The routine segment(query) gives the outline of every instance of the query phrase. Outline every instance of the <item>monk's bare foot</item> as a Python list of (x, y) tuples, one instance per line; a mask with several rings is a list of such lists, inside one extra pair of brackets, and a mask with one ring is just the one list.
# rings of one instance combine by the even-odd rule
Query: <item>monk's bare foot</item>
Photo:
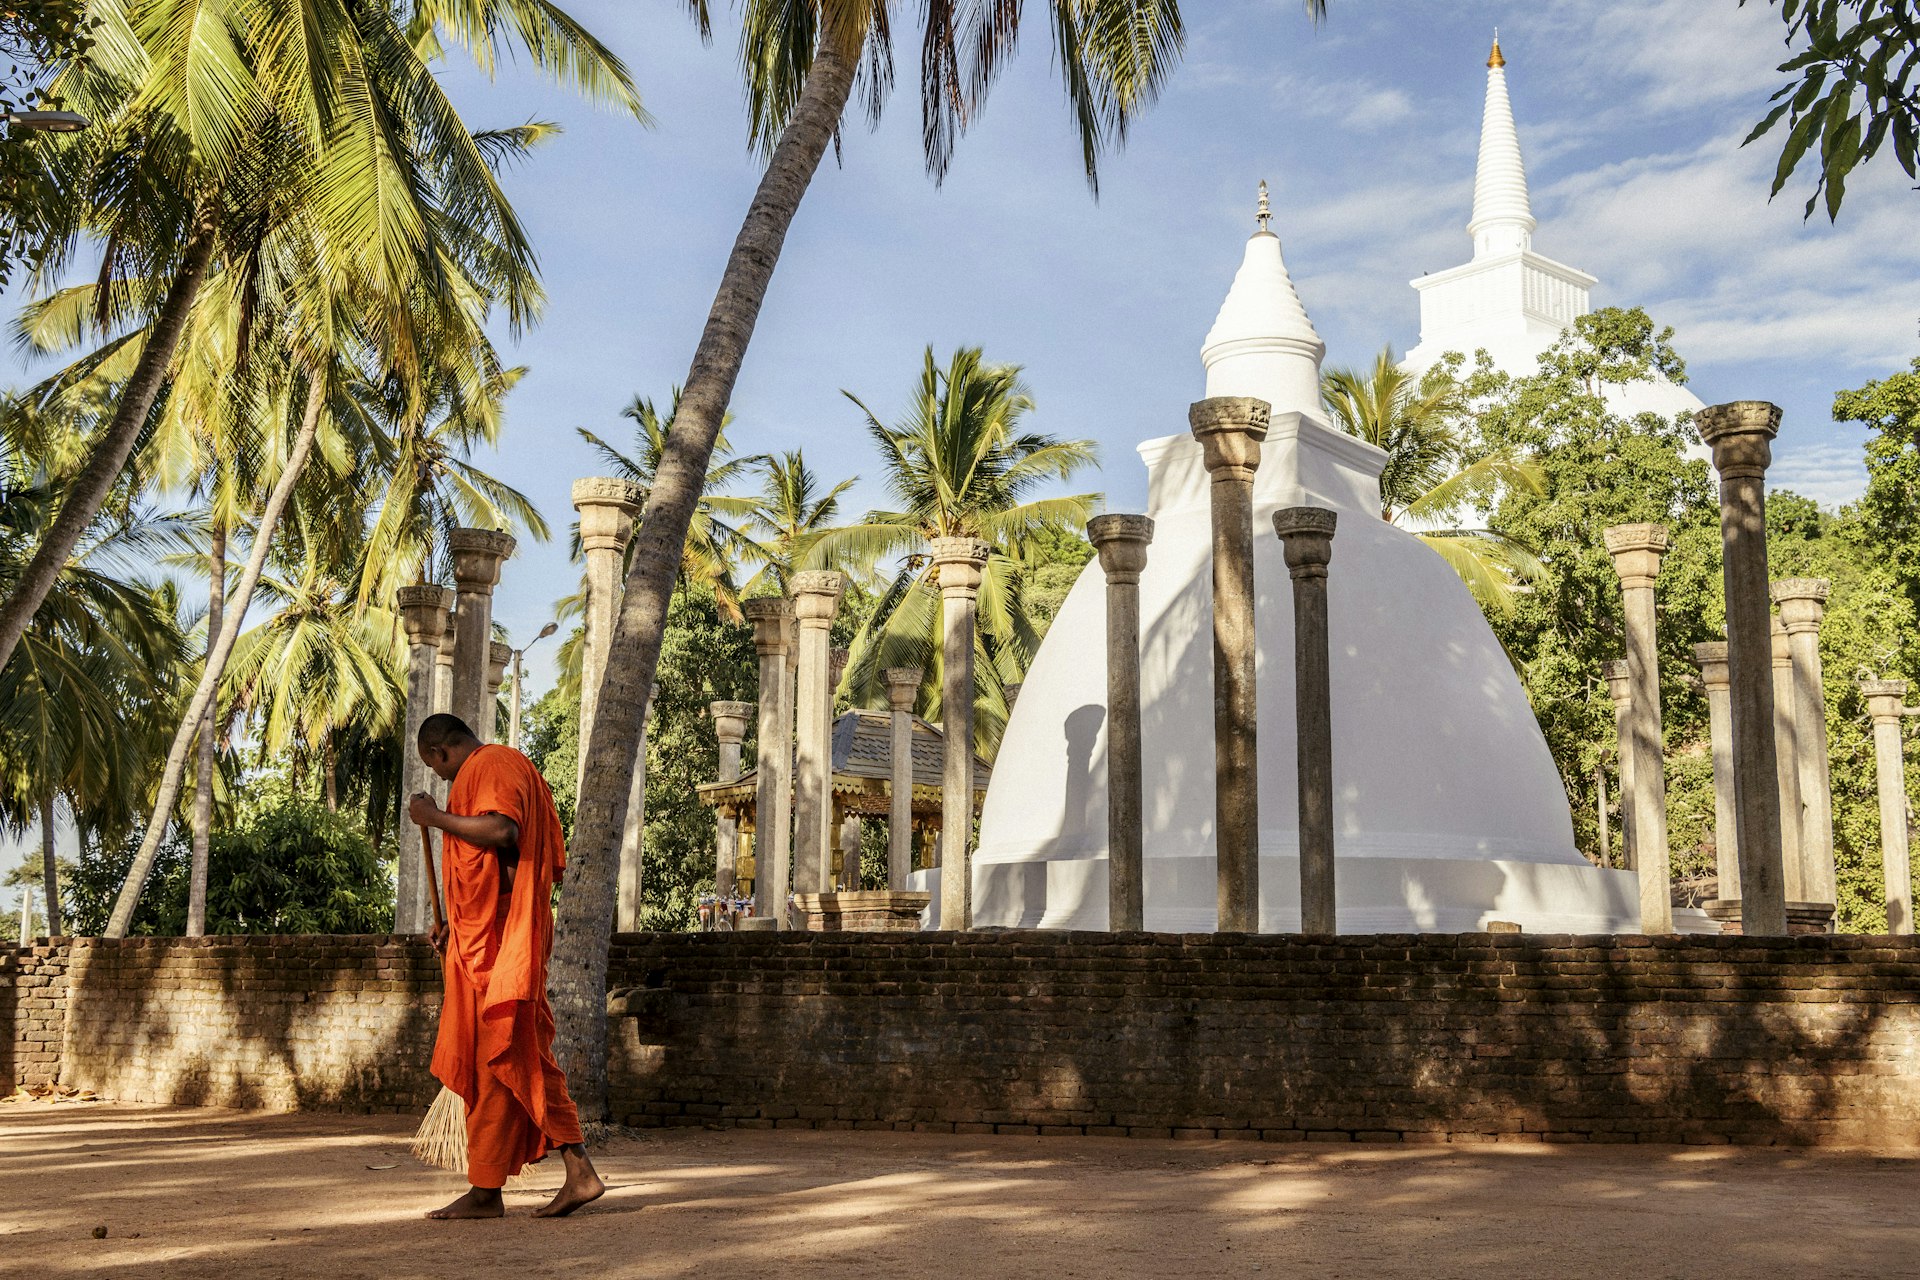
[(472, 1187), (468, 1192), (446, 1206), (425, 1215), (430, 1220), (466, 1220), (498, 1218), (504, 1216), (504, 1204), (500, 1189)]
[(585, 1205), (601, 1197), (605, 1191), (605, 1185), (598, 1175), (586, 1153), (584, 1145), (564, 1147), (562, 1153), (566, 1176), (562, 1187), (546, 1205), (534, 1211), (535, 1218), (564, 1217)]

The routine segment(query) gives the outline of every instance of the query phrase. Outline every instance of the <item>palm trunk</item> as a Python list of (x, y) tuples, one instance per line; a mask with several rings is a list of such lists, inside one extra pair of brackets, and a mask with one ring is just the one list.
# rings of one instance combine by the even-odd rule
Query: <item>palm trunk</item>
[(118, 898), (105, 934), (109, 938), (125, 937), (181, 789), (193, 741), (239, 635), (252, 594), (263, 571), (274, 532), (309, 457), (325, 402), (326, 388), (323, 378), (313, 375), (301, 426), (284, 468), (264, 507), (231, 608), (227, 609), (217, 638), (211, 646), (199, 683), (173, 740), (149, 824)]
[(26, 567), (13, 593), (0, 604), (0, 667), (6, 666), (32, 619), (121, 476), (166, 377), (189, 316), (211, 264), (216, 239), (210, 220), (203, 219), (195, 230), (179, 272), (168, 291), (110, 424), (96, 441), (45, 536)]
[(698, 346), (642, 518), (598, 696), (580, 792), (568, 877), (558, 913), (549, 986), (557, 1024), (556, 1047), (585, 1120), (607, 1119), (606, 980), (619, 857), (631, 771), (659, 658), (669, 600), (712, 451), (788, 229), (841, 120), (852, 88), (857, 56), (823, 38), (794, 112), (777, 145), (737, 237)]
[[(211, 698), (200, 723), (193, 820), (194, 824), (186, 934), (192, 938), (206, 933), (206, 909), (216, 747), (218, 708), (217, 694)], [(220, 631), (224, 609), (226, 565), (226, 522), (216, 517), (212, 528), (209, 556), (209, 601), (207, 627), (209, 658), (213, 643)]]
[(333, 731), (329, 727), (323, 745), (323, 790), (326, 807), (329, 813), (337, 813), (339, 806), (337, 760)]
[(40, 804), (43, 891), (47, 931), (50, 938), (63, 935), (63, 925), (54, 836), (55, 801), (50, 793), (42, 797)]

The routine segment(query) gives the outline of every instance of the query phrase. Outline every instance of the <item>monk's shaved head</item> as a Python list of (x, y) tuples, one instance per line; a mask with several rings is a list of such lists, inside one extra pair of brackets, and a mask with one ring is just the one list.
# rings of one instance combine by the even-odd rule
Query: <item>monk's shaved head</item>
[(439, 751), (469, 743), (478, 743), (477, 736), (466, 723), (456, 716), (446, 713), (436, 713), (426, 718), (422, 723), (417, 735), (417, 745), (423, 751), (432, 750)]

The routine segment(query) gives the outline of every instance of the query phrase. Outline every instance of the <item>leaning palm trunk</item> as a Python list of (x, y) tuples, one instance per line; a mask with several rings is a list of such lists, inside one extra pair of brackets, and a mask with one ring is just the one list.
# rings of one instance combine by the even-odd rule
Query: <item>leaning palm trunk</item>
[(843, 116), (853, 83), (857, 57), (823, 37), (790, 120), (770, 160), (731, 253), (699, 344), (636, 536), (630, 569), (598, 695), (576, 814), (574, 849), (558, 916), (549, 986), (557, 1025), (557, 1048), (585, 1120), (607, 1119), (605, 991), (620, 846), (632, 767), (660, 652), (669, 598), (682, 560), (682, 551), (724, 416), (788, 229)]
[[(218, 703), (217, 696), (210, 698), (200, 723), (193, 818), (192, 852), (186, 934), (192, 938), (206, 933), (206, 907), (215, 764)], [(226, 562), (225, 558), (226, 524), (217, 516), (212, 527), (209, 554), (209, 604), (207, 623), (209, 653), (221, 629), (224, 606)]]
[(252, 594), (263, 571), (274, 532), (298, 482), (314, 442), (326, 396), (325, 380), (318, 373), (312, 375), (300, 429), (282, 472), (263, 510), (244, 571), (214, 642), (210, 645), (203, 673), (173, 741), (147, 829), (119, 895), (105, 934), (109, 938), (125, 937), (183, 784), (189, 754), (240, 632)]
[[(63, 932), (62, 912), (58, 880), (54, 835), (55, 802), (52, 794), (48, 793), (40, 800), (40, 818), (42, 849), (42, 869), (47, 933), (51, 937), (61, 936)], [(21, 941), (25, 946), (26, 939), (23, 933)]]
[(188, 318), (209, 270), (215, 245), (213, 228), (203, 221), (187, 247), (185, 259), (164, 300), (111, 422), (98, 438), (44, 539), (31, 558), (14, 590), (0, 606), (0, 668), (8, 663), (25, 631), (120, 478), (167, 375)]

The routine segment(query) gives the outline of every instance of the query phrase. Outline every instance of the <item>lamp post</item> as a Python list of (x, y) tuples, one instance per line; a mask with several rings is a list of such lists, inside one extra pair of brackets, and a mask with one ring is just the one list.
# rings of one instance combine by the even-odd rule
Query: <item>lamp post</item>
[(32, 132), (70, 133), (86, 129), (90, 124), (89, 118), (79, 113), (61, 110), (26, 110), (7, 113), (4, 120), (11, 128)]
[(513, 684), (510, 707), (509, 746), (516, 750), (520, 748), (521, 738), (523, 671), (523, 656), (538, 642), (555, 634), (559, 628), (557, 622), (549, 622), (527, 645), (513, 650), (511, 659)]

